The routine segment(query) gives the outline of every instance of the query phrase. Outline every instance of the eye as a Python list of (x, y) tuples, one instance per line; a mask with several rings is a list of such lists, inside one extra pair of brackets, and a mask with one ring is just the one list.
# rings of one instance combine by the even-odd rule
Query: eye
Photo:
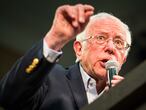
[(118, 48), (123, 48), (124, 46), (124, 41), (120, 39), (116, 39), (115, 38), (114, 43)]
[(96, 39), (98, 42), (104, 42), (106, 39), (106, 37), (104, 36), (97, 36)]

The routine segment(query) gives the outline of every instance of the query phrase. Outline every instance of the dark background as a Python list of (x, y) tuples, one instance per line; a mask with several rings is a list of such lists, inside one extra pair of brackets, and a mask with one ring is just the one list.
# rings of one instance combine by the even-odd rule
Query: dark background
[[(146, 58), (146, 7), (146, 0), (79, 0), (81, 1), (75, 0), (51, 0), (0, 0), (0, 78), (7, 72), (16, 60), (17, 59), (25, 53), (30, 47), (41, 39), (42, 39), (45, 34), (49, 30), (53, 20), (55, 11), (58, 6), (65, 4), (74, 4), (78, 3), (89, 4), (93, 5), (95, 8), (95, 13), (104, 11), (107, 12), (111, 13), (116, 16), (118, 17), (124, 22), (129, 25), (132, 35), (133, 42), (131, 50), (128, 57), (127, 62), (123, 67), (121, 74), (125, 75), (128, 72), (134, 68)], [(61, 58), (60, 63), (64, 65), (65, 67), (69, 65), (74, 63), (75, 59), (74, 50), (73, 52), (72, 46), (72, 42), (66, 46), (63, 50), (64, 54)]]

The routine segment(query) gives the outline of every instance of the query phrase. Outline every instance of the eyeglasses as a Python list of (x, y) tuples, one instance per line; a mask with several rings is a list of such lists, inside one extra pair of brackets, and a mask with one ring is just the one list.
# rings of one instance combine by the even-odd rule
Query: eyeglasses
[(107, 36), (100, 35), (98, 36), (90, 36), (89, 38), (81, 40), (84, 41), (91, 39), (94, 39), (95, 43), (99, 45), (106, 45), (109, 40), (112, 40), (115, 47), (116, 48), (119, 50), (125, 50), (123, 49), (127, 50), (130, 46), (130, 44), (129, 44), (125, 41), (119, 37), (116, 37), (112, 39), (107, 37)]

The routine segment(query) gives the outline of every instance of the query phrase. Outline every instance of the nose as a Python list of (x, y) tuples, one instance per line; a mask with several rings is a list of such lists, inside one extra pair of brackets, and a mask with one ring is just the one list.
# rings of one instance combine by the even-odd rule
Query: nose
[(110, 40), (112, 39), (108, 40), (105, 48), (105, 52), (107, 52), (109, 54), (114, 54), (115, 52), (115, 46), (112, 40)]

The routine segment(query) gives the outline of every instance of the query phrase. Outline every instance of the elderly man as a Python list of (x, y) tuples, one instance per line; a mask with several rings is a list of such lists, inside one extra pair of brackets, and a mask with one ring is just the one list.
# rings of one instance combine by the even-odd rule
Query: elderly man
[[(85, 105), (91, 103), (101, 95), (108, 87), (108, 82), (107, 73), (105, 67), (105, 63), (110, 60), (118, 61), (119, 69), (126, 60), (131, 42), (131, 36), (127, 25), (122, 22), (117, 18), (107, 13), (100, 13), (93, 16), (94, 10), (93, 6), (87, 5), (78, 4), (73, 6), (68, 5), (60, 6), (57, 10), (55, 16), (54, 21), (51, 28), (42, 41), (37, 44), (28, 52), (21, 58), (19, 59), (13, 67), (0, 82), (0, 105), (8, 110), (74, 110), (78, 110)], [(56, 63), (59, 58), (59, 56), (63, 54), (61, 50), (70, 40), (74, 39), (77, 34), (76, 40), (74, 42), (74, 50), (76, 54), (77, 59), (77, 63), (66, 70), (61, 66)], [(116, 85), (125, 78), (117, 74), (113, 76), (113, 78), (111, 81), (111, 87)]]

